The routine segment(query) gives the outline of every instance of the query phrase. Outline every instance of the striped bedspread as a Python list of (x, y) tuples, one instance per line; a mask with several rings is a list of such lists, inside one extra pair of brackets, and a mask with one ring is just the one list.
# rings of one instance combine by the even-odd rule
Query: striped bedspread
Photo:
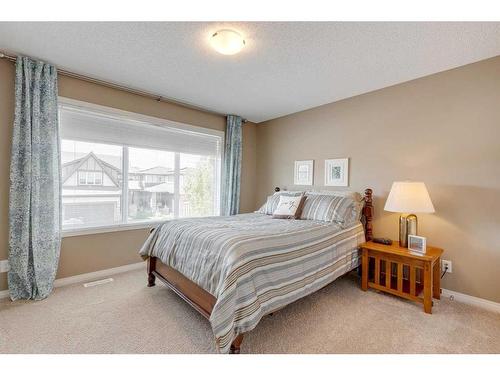
[(358, 247), (364, 240), (362, 223), (344, 229), (337, 224), (310, 220), (297, 220), (275, 219), (268, 215), (253, 213), (226, 217), (195, 218), (174, 220), (163, 223), (152, 232), (139, 252), (143, 256), (153, 256), (177, 270), (217, 298), (210, 319), (218, 350), (223, 353), (228, 353), (232, 342), (238, 334), (252, 330), (264, 316), (323, 287), (359, 264)]

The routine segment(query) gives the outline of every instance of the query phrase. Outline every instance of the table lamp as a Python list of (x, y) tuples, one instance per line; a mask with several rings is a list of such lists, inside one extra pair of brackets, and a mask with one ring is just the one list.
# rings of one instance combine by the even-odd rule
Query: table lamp
[(417, 235), (417, 216), (413, 213), (431, 213), (435, 212), (433, 205), (426, 187), (423, 182), (413, 182), (405, 181), (403, 182), (394, 182), (384, 207), (384, 211), (396, 212), (401, 213), (399, 224), (399, 238), (400, 246), (404, 247), (408, 247), (408, 235)]

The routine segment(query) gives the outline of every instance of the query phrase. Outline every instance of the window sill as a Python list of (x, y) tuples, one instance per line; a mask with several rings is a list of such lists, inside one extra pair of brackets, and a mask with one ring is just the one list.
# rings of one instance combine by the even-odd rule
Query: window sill
[(62, 231), (62, 238), (88, 235), (106, 233), (122, 231), (127, 231), (132, 230), (152, 228), (168, 220), (164, 220), (162, 221), (153, 221), (141, 223), (134, 223), (126, 224), (114, 225), (103, 227), (94, 227), (74, 229), (68, 229)]

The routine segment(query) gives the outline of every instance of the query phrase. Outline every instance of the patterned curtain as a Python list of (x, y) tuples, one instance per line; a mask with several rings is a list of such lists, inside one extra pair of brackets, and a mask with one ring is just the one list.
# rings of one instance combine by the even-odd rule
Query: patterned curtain
[(25, 299), (42, 299), (48, 296), (52, 290), (59, 259), (61, 229), (60, 172), (60, 156), (57, 97), (57, 72), (54, 66), (25, 57), (18, 57), (16, 64), (15, 93), (15, 112), (12, 141), (10, 173), (9, 222), (9, 258), (10, 270), (8, 276), (10, 296), (12, 300)]
[(242, 139), (242, 118), (238, 116), (227, 115), (227, 124), (225, 138), (225, 151), (224, 156), (225, 160), (223, 173), (222, 188), (221, 214), (225, 216), (238, 214), (239, 210), (240, 187), (241, 171)]

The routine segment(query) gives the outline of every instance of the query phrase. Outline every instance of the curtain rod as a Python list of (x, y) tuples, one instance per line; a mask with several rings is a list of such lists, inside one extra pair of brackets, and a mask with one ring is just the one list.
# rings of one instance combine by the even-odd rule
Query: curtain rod
[[(152, 99), (158, 102), (173, 103), (187, 108), (196, 110), (211, 114), (222, 116), (226, 116), (226, 114), (221, 113), (201, 107), (166, 97), (141, 90), (132, 88), (118, 84), (103, 80), (87, 76), (62, 69), (57, 68), (58, 74), (88, 82), (101, 85), (107, 87), (130, 93), (140, 96)], [(9, 61), (15, 62), (18, 57), (0, 51), (0, 57)], [(247, 122), (247, 120), (243, 118), (243, 122)]]

